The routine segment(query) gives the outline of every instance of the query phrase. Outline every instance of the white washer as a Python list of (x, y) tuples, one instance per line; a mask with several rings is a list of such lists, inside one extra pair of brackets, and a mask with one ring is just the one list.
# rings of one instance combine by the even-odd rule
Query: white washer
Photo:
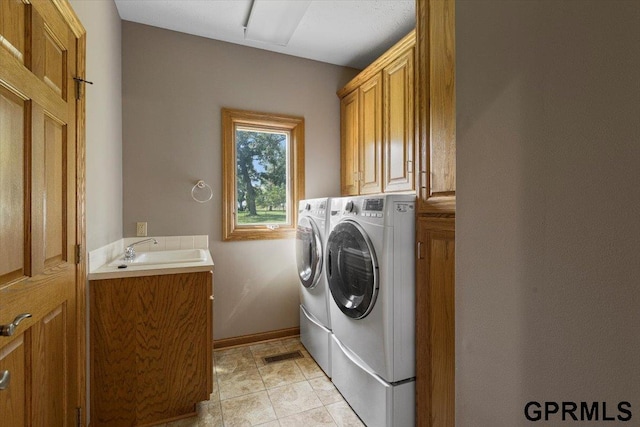
[(414, 270), (415, 214), (415, 194), (390, 194), (333, 199), (331, 205), (330, 230), (325, 251), (325, 268), (331, 296), (330, 313), (334, 337), (331, 360), (334, 384), (368, 427), (396, 427), (413, 426), (415, 421), (415, 274)]
[(330, 351), (332, 345), (329, 309), (329, 292), (323, 264), (328, 226), (328, 210), (330, 202), (330, 198), (321, 198), (300, 201), (296, 238), (296, 256), (300, 289), (300, 338), (302, 343), (327, 376), (331, 377), (331, 360)]

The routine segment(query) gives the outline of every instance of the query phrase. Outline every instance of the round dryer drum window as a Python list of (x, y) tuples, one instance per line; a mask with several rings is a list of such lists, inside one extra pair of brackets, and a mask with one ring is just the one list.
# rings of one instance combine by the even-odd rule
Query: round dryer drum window
[(342, 312), (351, 318), (360, 319), (368, 315), (374, 305), (378, 289), (377, 267), (374, 252), (369, 240), (360, 226), (356, 223), (349, 221), (345, 221), (338, 224), (330, 234), (327, 244), (327, 277), (332, 297)]
[(296, 232), (296, 255), (299, 279), (303, 287), (311, 289), (317, 285), (322, 269), (322, 246), (318, 230), (316, 223), (307, 217), (303, 217), (299, 219)]

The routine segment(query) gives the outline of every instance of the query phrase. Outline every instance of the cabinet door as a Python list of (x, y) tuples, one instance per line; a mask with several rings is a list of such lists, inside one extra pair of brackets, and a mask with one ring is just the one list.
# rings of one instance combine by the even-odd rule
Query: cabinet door
[(455, 283), (455, 218), (418, 218), (416, 232), (417, 244), (416, 285), (416, 394), (417, 409), (416, 426), (453, 427), (455, 423), (455, 307), (454, 299)]
[(90, 294), (91, 312), (91, 356), (91, 422), (93, 426), (149, 425), (195, 413), (195, 403), (209, 399), (212, 388), (212, 309), (211, 304), (212, 272), (191, 273), (101, 280), (92, 281)]
[(359, 157), (358, 153), (359, 143), (359, 99), (359, 90), (355, 90), (341, 99), (341, 192), (342, 196), (353, 195), (359, 194)]
[(360, 152), (360, 194), (370, 194), (382, 192), (382, 164), (381, 160), (382, 148), (382, 83), (381, 74), (380, 72), (366, 82), (360, 88)]
[(418, 201), (418, 212), (455, 213), (456, 171), (456, 119), (455, 94), (455, 0), (442, 0), (440, 1), (420, 1), (416, 3), (417, 11), (417, 48), (416, 60), (417, 112), (420, 165)]
[(410, 49), (383, 70), (384, 102), (384, 192), (414, 190), (414, 135), (415, 131), (414, 124), (414, 80), (413, 76), (414, 70), (413, 60), (414, 50)]

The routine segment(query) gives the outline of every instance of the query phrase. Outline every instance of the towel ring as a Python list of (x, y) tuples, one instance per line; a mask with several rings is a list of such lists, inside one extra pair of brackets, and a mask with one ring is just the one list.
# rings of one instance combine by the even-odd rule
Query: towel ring
[[(205, 203), (211, 200), (213, 195), (213, 191), (211, 187), (202, 180), (199, 180), (193, 187), (191, 191), (192, 198), (197, 202), (201, 203)], [(209, 193), (208, 197), (206, 199), (202, 200), (197, 198), (195, 194), (196, 190), (197, 189), (207, 189)]]

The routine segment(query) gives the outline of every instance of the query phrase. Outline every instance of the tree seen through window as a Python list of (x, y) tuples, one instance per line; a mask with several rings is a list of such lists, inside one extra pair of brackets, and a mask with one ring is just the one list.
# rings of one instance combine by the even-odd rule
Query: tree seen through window
[(287, 132), (273, 132), (260, 129), (241, 128), (237, 126), (235, 135), (236, 147), (236, 160), (237, 220), (238, 224), (254, 224), (267, 223), (271, 224), (288, 223), (286, 202), (288, 197), (287, 174), (287, 149), (289, 136)]

